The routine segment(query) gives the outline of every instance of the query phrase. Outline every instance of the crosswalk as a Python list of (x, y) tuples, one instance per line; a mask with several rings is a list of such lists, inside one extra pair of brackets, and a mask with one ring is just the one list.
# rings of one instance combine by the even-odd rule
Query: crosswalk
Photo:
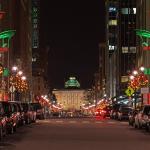
[(112, 125), (119, 124), (126, 125), (129, 123), (124, 121), (119, 122), (121, 121), (109, 120), (101, 120), (103, 121), (99, 120), (101, 121), (97, 120), (54, 120), (48, 119), (46, 120), (39, 120), (36, 122), (41, 123), (51, 123), (62, 124), (66, 123), (71, 124), (80, 124), (78, 123), (83, 124), (108, 124)]

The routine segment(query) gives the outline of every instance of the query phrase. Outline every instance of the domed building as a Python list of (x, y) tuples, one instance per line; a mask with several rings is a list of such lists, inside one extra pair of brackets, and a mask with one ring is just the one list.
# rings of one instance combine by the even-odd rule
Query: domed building
[(53, 94), (55, 94), (56, 98), (58, 103), (62, 104), (64, 110), (69, 111), (75, 111), (80, 110), (80, 109), (82, 105), (85, 101), (85, 98), (86, 90), (80, 88), (80, 84), (76, 78), (74, 77), (70, 77), (65, 83), (65, 88), (63, 89), (57, 89), (53, 90)]

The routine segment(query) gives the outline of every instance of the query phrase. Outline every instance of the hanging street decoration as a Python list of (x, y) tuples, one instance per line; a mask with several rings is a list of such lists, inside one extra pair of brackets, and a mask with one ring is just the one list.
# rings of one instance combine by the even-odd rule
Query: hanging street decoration
[(146, 38), (150, 38), (150, 31), (144, 30), (136, 29), (136, 34), (141, 37)]
[(136, 29), (136, 35), (140, 37), (142, 40), (142, 46), (144, 51), (150, 50), (150, 42), (149, 44), (148, 39), (150, 39), (150, 31), (138, 29)]
[(0, 52), (7, 52), (9, 50), (10, 40), (14, 35), (15, 34), (15, 30), (7, 30), (9, 31), (4, 31), (0, 33)]

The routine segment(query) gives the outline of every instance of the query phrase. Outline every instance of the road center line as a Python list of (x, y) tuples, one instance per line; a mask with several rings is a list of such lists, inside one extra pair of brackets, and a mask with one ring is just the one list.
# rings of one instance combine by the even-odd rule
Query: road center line
[(82, 123), (89, 123), (89, 121), (82, 121)]
[(76, 121), (69, 121), (69, 123), (76, 123)]
[(55, 121), (58, 123), (62, 123), (64, 121), (60, 120)]
[(101, 121), (96, 121), (95, 123), (99, 124), (97, 123), (104, 123)]
[(110, 124), (115, 124), (116, 122), (108, 121), (110, 122), (106, 122)]

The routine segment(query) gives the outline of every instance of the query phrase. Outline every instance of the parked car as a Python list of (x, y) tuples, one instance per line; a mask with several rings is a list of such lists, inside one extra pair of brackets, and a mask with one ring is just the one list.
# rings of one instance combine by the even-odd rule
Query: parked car
[(30, 124), (32, 122), (36, 122), (36, 112), (33, 108), (33, 106), (29, 103), (23, 103), (21, 104), (23, 108), (25, 122), (26, 124)]
[(97, 109), (95, 112), (95, 116), (97, 117), (101, 117), (105, 118), (107, 115), (107, 110), (105, 109)]
[(25, 122), (23, 109), (21, 103), (17, 101), (9, 101), (9, 104), (10, 102), (13, 108), (13, 112), (15, 113), (17, 120), (17, 126), (25, 125), (24, 124)]
[(137, 110), (133, 109), (132, 108), (132, 112), (131, 110), (128, 115), (129, 117), (129, 121), (128, 119), (129, 125), (133, 126), (135, 121), (135, 115), (139, 112)]
[(120, 119), (120, 121), (124, 119), (128, 119), (130, 117), (128, 115), (130, 111), (131, 113), (132, 109), (132, 108), (126, 105), (120, 105), (118, 112), (118, 116), (117, 114), (118, 118), (119, 121)]
[(39, 119), (45, 119), (44, 109), (41, 105), (40, 103), (31, 103), (32, 107), (33, 105), (33, 110), (36, 111), (36, 118)]
[(112, 107), (111, 111), (110, 112), (110, 118), (114, 119), (118, 119), (118, 114), (119, 108), (121, 104), (114, 104)]
[(104, 108), (102, 109), (106, 112), (105, 113), (104, 117), (110, 117), (110, 113), (111, 109), (109, 106), (107, 106)]
[(4, 112), (4, 108), (2, 103), (0, 101), (0, 139), (1, 141), (6, 134), (6, 123), (7, 117)]
[(137, 128), (135, 127), (139, 128), (143, 128), (144, 126), (146, 129), (148, 124), (146, 123), (149, 122), (150, 114), (150, 105), (144, 105), (142, 109), (135, 115), (135, 120), (134, 127)]
[(1, 102), (4, 112), (4, 113), (6, 116), (7, 117), (6, 122), (6, 126), (7, 132), (11, 134), (16, 131), (17, 125), (17, 120), (16, 115), (13, 110), (14, 109), (12, 105), (8, 102), (3, 102), (5, 101)]

